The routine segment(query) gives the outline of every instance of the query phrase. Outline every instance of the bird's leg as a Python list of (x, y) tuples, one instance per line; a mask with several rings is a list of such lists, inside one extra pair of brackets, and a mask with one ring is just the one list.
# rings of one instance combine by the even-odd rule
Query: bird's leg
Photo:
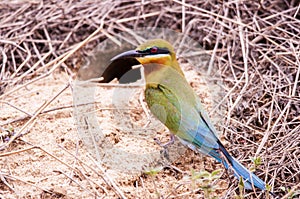
[(175, 138), (174, 134), (171, 133), (170, 136), (170, 140), (168, 142), (164, 143), (161, 142), (158, 138), (154, 138), (154, 140), (157, 144), (163, 148), (165, 148), (165, 149), (170, 145), (174, 144), (175, 140)]
[(169, 161), (170, 161), (170, 159), (167, 147), (175, 142), (175, 137), (171, 132), (170, 136), (170, 140), (168, 142), (164, 143), (161, 142), (158, 138), (154, 138), (154, 140), (159, 146), (163, 148), (163, 150), (161, 152), (165, 158)]

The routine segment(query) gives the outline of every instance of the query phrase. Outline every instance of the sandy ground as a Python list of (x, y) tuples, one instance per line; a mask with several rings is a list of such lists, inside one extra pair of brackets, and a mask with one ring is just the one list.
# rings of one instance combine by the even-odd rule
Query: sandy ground
[[(196, 179), (193, 170), (200, 171), (204, 169), (210, 171), (223, 167), (210, 158), (200, 156), (178, 144), (168, 147), (169, 162), (161, 147), (154, 142), (155, 137), (167, 143), (170, 133), (156, 120), (146, 114), (140, 88), (120, 88), (115, 81), (107, 85), (98, 85), (94, 88), (88, 87), (77, 89), (72, 70), (77, 70), (81, 62), (80, 57), (85, 57), (100, 46), (101, 57), (93, 60), (97, 70), (85, 70), (82, 66), (78, 71), (84, 71), (82, 78), (100, 75), (98, 68), (107, 64), (116, 52), (123, 52), (122, 44), (129, 43), (128, 50), (151, 38), (162, 38), (168, 40), (175, 47), (178, 58), (188, 60), (194, 68), (185, 65), (184, 70), (187, 78), (201, 99), (219, 130), (230, 144), (223, 141), (230, 152), (248, 168), (253, 168), (251, 157), (260, 157), (262, 162), (256, 172), (280, 198), (299, 198), (300, 144), (298, 133), (300, 128), (299, 83), (299, 26), (299, 1), (192, 1), (97, 1), (93, 0), (51, 1), (1, 1), (0, 30), (1, 34), (0, 59), (0, 198), (204, 198), (203, 181)], [(223, 172), (221, 180), (211, 183), (220, 187), (216, 192), (218, 198), (237, 198), (237, 180), (231, 182)], [(209, 87), (198, 70), (204, 67), (215, 68), (221, 72), (221, 84), (214, 80)], [(225, 98), (211, 96), (207, 88), (214, 90), (220, 89), (226, 92)], [(265, 194), (247, 192), (244, 198), (265, 198)], [(29, 82), (46, 74), (52, 75), (25, 86)], [(211, 62), (202, 61), (202, 54), (210, 55)], [(46, 113), (36, 114), (43, 105)], [(73, 84), (60, 94), (69, 81)], [(13, 142), (5, 150), (1, 147), (9, 142)], [(220, 101), (226, 112), (220, 110), (221, 106), (216, 106)], [(14, 139), (18, 132), (22, 133), (21, 137)]]
[[(1, 175), (7, 184), (1, 184), (2, 198), (96, 198), (120, 198), (120, 193), (129, 198), (155, 198), (159, 197), (166, 198), (194, 198), (201, 197), (203, 193), (197, 187), (190, 176), (193, 171), (205, 170), (212, 171), (222, 167), (210, 158), (201, 156), (182, 146), (178, 141), (168, 149), (169, 159), (161, 148), (153, 139), (158, 138), (164, 142), (168, 141), (169, 135), (167, 129), (151, 116), (147, 117), (138, 99), (143, 96), (142, 88), (121, 88), (117, 86), (97, 86), (91, 96), (95, 96), (96, 105), (89, 106), (91, 113), (95, 118), (84, 121), (74, 119), (80, 108), (76, 109), (72, 108), (74, 93), (76, 98), (78, 91), (74, 91), (76, 86), (74, 83), (53, 100), (46, 110), (57, 109), (38, 116), (34, 123), (27, 128), (22, 136), (17, 139), (5, 150), (0, 159)], [(12, 124), (11, 121), (26, 116), (25, 112), (32, 115), (42, 105), (62, 90), (71, 79), (63, 72), (56, 72), (51, 75), (36, 82), (20, 89), (6, 99), (7, 104), (1, 105), (1, 123), (9, 123), (5, 128), (11, 127), (15, 133), (29, 120), (25, 119)], [(186, 73), (187, 77), (196, 90), (206, 97), (204, 102), (207, 108), (211, 108), (213, 103), (206, 87), (207, 82), (199, 77), (196, 72), (186, 66)], [(100, 129), (99, 133), (94, 135), (95, 145), (88, 139), (83, 136), (90, 131), (85, 128), (86, 122), (92, 122), (93, 119), (97, 122), (94, 131)], [(216, 182), (221, 189), (215, 192), (222, 195), (228, 185), (225, 179)], [(152, 171), (159, 170), (158, 174), (152, 175), (146, 174), (142, 171)], [(23, 112), (18, 110), (10, 105), (20, 108)]]

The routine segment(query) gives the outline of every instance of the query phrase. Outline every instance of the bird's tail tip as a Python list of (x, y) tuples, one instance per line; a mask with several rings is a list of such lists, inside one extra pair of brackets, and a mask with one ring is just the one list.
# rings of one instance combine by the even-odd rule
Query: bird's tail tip
[(234, 171), (235, 176), (239, 178), (241, 176), (243, 178), (244, 182), (245, 189), (250, 189), (250, 190), (254, 189), (251, 187), (256, 187), (264, 191), (265, 189), (266, 191), (266, 185), (264, 181), (260, 179), (260, 178), (250, 171), (235, 159), (236, 158), (231, 157), (231, 164)]

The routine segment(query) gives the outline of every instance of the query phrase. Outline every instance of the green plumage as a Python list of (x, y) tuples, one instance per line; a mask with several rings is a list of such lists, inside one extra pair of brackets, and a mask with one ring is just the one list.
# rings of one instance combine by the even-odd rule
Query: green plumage
[(180, 123), (181, 117), (180, 113), (178, 112), (179, 104), (178, 100), (176, 98), (172, 98), (172, 100), (168, 99), (163, 91), (161, 86), (160, 86), (156, 88), (150, 88), (146, 89), (145, 94), (146, 101), (152, 113), (164, 124), (168, 127), (170, 131), (175, 132), (177, 132)]
[[(199, 116), (201, 110), (197, 107), (200, 103), (198, 98), (182, 74), (178, 73), (178, 71), (171, 67), (150, 63), (144, 68), (146, 76), (146, 82), (145, 99), (153, 115), (163, 123), (174, 134), (183, 139), (191, 142), (195, 142), (195, 136), (193, 132), (196, 132), (200, 124), (201, 120)], [(213, 139), (210, 144), (208, 145), (215, 145), (216, 143), (215, 139)], [(203, 143), (195, 143), (200, 147)]]

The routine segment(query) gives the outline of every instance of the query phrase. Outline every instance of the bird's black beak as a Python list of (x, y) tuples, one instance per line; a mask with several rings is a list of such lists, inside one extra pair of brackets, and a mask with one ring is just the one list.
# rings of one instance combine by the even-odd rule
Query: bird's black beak
[(132, 66), (137, 65), (141, 64), (140, 63), (136, 58), (137, 57), (141, 57), (142, 55), (141, 56), (142, 53), (135, 50), (131, 50), (124, 52), (117, 55), (111, 59), (111, 63), (108, 65), (104, 71), (101, 76), (105, 79), (100, 82), (103, 83), (107, 83), (111, 81), (115, 78), (117, 78), (118, 79), (120, 83), (131, 83), (136, 81), (141, 78), (140, 69), (132, 69)]
[(140, 51), (134, 50), (130, 50), (125, 52), (124, 52), (118, 55), (117, 55), (110, 60), (112, 61), (116, 61), (114, 60), (120, 59), (133, 58), (142, 57), (146, 55), (147, 54)]

